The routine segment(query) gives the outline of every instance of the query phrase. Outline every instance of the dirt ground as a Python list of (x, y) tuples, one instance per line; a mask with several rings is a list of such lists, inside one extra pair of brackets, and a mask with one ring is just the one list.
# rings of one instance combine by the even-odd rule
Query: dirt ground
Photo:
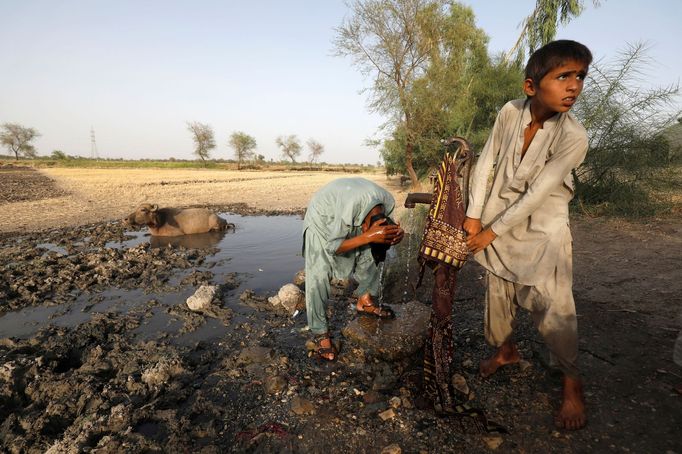
[(334, 179), (344, 176), (359, 176), (393, 187), (402, 192), (397, 179), (387, 180), (386, 176), (378, 173), (342, 174), (335, 172), (314, 172), (222, 171), (194, 169), (186, 170), (146, 169), (96, 169), (42, 168), (37, 172), (27, 169), (0, 166), (0, 204), (10, 212), (9, 216), (0, 216), (0, 232), (44, 230), (121, 219), (143, 202), (156, 203), (161, 207), (218, 206), (245, 204), (255, 210), (285, 212), (301, 212), (316, 189)]
[[(389, 363), (346, 341), (339, 362), (322, 366), (306, 358), (302, 316), (294, 319), (267, 307), (266, 295), (248, 295), (228, 304), (217, 320), (226, 327), (220, 341), (178, 345), (165, 338), (138, 342), (132, 333), (160, 307), (192, 331), (208, 321), (206, 317), (156, 298), (123, 314), (98, 313), (75, 327), (48, 326), (29, 338), (0, 338), (0, 450), (8, 452), (275, 452), (441, 452), (682, 453), (682, 396), (674, 389), (682, 383), (682, 367), (673, 363), (673, 347), (682, 327), (682, 220), (669, 218), (637, 222), (576, 217), (571, 221), (574, 241), (574, 290), (579, 320), (580, 362), (586, 385), (589, 425), (578, 433), (554, 429), (551, 416), (558, 404), (561, 377), (548, 366), (547, 353), (527, 316), (520, 316), (517, 339), (525, 361), (482, 380), (477, 373), (477, 363), (491, 352), (483, 340), (483, 270), (471, 261), (460, 273), (454, 316), (457, 331), (455, 362), (469, 389), (468, 400), (505, 428), (508, 433), (484, 433), (471, 421), (439, 418), (416, 405), (421, 391), (420, 355)], [(0, 278), (0, 318), (27, 307), (67, 306), (84, 297), (96, 304), (100, 292), (110, 289), (145, 289), (161, 294), (170, 287), (196, 287), (212, 273), (201, 265), (211, 252), (169, 248), (151, 249), (147, 243), (123, 251), (106, 248), (107, 241), (126, 237), (120, 220), (142, 200), (165, 206), (206, 206), (242, 213), (301, 213), (314, 190), (341, 174), (314, 172), (252, 172), (159, 170), (31, 169), (1, 167), (0, 176)], [(354, 318), (348, 289), (339, 288), (330, 304), (334, 332)], [(388, 188), (401, 204), (408, 189), (380, 174), (361, 174)], [(59, 244), (67, 253), (59, 254), (38, 249), (44, 243)], [(182, 282), (173, 282), (168, 273), (181, 268), (188, 273)]]

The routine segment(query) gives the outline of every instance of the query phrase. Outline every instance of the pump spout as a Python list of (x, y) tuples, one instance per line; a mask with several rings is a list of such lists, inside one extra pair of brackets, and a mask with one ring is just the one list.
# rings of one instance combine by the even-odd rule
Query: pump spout
[(409, 193), (405, 201), (404, 206), (407, 208), (414, 208), (417, 203), (430, 204), (432, 199), (432, 193)]

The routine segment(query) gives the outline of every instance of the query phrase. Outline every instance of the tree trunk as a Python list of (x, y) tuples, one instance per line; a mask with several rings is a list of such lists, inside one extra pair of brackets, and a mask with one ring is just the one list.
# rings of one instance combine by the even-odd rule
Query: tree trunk
[(414, 190), (419, 189), (420, 185), (419, 184), (418, 178), (412, 164), (413, 151), (414, 145), (409, 141), (406, 143), (405, 154), (406, 169), (412, 183), (412, 187)]

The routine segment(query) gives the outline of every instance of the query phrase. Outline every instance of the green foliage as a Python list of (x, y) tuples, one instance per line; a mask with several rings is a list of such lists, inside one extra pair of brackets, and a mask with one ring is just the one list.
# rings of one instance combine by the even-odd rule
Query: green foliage
[(665, 180), (664, 176), (679, 157), (663, 133), (679, 114), (672, 107), (678, 91), (678, 85), (660, 88), (646, 89), (642, 87), (645, 77), (645, 70), (651, 65), (646, 56), (646, 47), (642, 44), (630, 45), (612, 62), (593, 64), (582, 94), (574, 110), (587, 130), (590, 144), (590, 148), (584, 162), (574, 173), (576, 184), (576, 198), (585, 211), (601, 214), (648, 216), (664, 210), (670, 203), (657, 195)]
[(15, 159), (18, 160), (20, 155), (29, 158), (35, 158), (37, 154), (35, 148), (30, 142), (41, 135), (34, 128), (27, 128), (15, 123), (4, 123), (2, 126), (2, 132), (0, 132), (0, 145), (4, 146), (11, 151), (15, 155)]
[(381, 151), (387, 174), (408, 173), (414, 180), (424, 175), (441, 160), (443, 152), (440, 140), (455, 135), (465, 136), (477, 147), (482, 146), (493, 123), (497, 112), (505, 102), (519, 96), (522, 79), (520, 67), (491, 61), (487, 53), (487, 35), (476, 26), (473, 11), (468, 7), (456, 2), (436, 0), (369, 0), (353, 2), (352, 7), (353, 16), (340, 28), (335, 43), (338, 54), (351, 56), (362, 72), (373, 77), (374, 83), (371, 88), (370, 109), (388, 116), (389, 120), (385, 126), (390, 128), (390, 138), (384, 142)]
[(187, 125), (188, 129), (192, 134), (192, 138), (195, 144), (194, 154), (198, 156), (203, 162), (210, 157), (210, 151), (216, 147), (213, 130), (209, 125), (197, 122), (188, 122)]
[[(356, 0), (350, 4), (351, 14), (338, 29), (334, 43), (337, 55), (351, 57), (355, 66), (366, 76), (371, 76), (373, 84), (369, 90), (370, 94), (369, 106), (370, 110), (384, 114), (389, 118), (387, 125), (404, 131), (404, 167), (411, 177), (416, 178), (412, 163), (415, 138), (421, 136), (419, 121), (413, 100), (414, 84), (425, 72), (433, 55), (441, 44), (438, 31), (451, 3), (445, 0)], [(430, 108), (422, 117), (426, 117), (434, 111)]]
[(53, 150), (53, 151), (50, 157), (52, 158), (50, 159), (65, 160), (69, 159), (69, 156), (64, 153), (63, 151), (57, 150)]
[(233, 148), (235, 152), (235, 157), (238, 163), (238, 169), (240, 169), (243, 161), (253, 158), (254, 153), (253, 151), (257, 146), (255, 138), (241, 131), (235, 131), (230, 137), (229, 142), (229, 146)]
[[(452, 66), (453, 75), (449, 78), (449, 83), (439, 84), (430, 72), (426, 74), (423, 83), (431, 87), (431, 92), (421, 97), (422, 92), (417, 92), (415, 102), (424, 104), (437, 106), (438, 115), (432, 115), (429, 120), (424, 122), (420, 135), (415, 141), (413, 164), (418, 177), (423, 178), (442, 158), (444, 151), (440, 140), (456, 135), (463, 136), (471, 143), (474, 150), (480, 150), (484, 144), (493, 125), (499, 109), (508, 101), (521, 96), (522, 72), (518, 65), (507, 65), (499, 61), (493, 62), (481, 57), (481, 62), (468, 70), (457, 70), (456, 66)], [(385, 141), (381, 153), (385, 163), (387, 174), (391, 175), (405, 172), (405, 163), (403, 150), (406, 132), (398, 127), (393, 133), (391, 139)], [(457, 80), (455, 76), (464, 74), (463, 78)]]
[[(522, 30), (517, 41), (510, 51), (505, 56), (505, 60), (508, 60), (515, 55), (515, 61), (519, 63), (525, 60), (525, 48), (527, 47), (530, 53), (555, 39), (559, 24), (565, 25), (573, 19), (581, 14), (584, 8), (583, 4), (583, 0), (536, 0), (536, 5), (531, 14), (526, 17), (521, 26)], [(599, 0), (592, 0), (595, 6), (599, 6)]]

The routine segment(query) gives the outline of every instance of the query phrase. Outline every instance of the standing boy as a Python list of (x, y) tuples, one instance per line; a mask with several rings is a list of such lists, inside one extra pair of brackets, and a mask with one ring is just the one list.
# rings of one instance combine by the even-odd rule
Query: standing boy
[[(492, 131), (473, 172), (469, 206), (464, 224), (468, 236), (467, 245), (479, 263), (487, 269), (485, 324), (485, 339), (498, 350), (492, 357), (481, 362), (480, 371), (484, 377), (493, 374), (500, 366), (518, 362), (520, 356), (512, 338), (516, 309), (521, 307), (531, 312), (535, 325), (543, 337), (550, 351), (552, 360), (563, 372), (563, 401), (554, 421), (559, 428), (580, 429), (586, 421), (582, 384), (576, 365), (577, 353), (577, 322), (572, 290), (572, 240), (569, 225), (568, 204), (573, 195), (572, 170), (582, 163), (588, 148), (586, 131), (569, 112), (582, 90), (592, 55), (584, 45), (571, 40), (558, 40), (544, 46), (531, 55), (525, 70), (524, 91), (528, 99), (508, 102), (499, 113)], [(486, 190), (492, 174), (491, 189)]]

